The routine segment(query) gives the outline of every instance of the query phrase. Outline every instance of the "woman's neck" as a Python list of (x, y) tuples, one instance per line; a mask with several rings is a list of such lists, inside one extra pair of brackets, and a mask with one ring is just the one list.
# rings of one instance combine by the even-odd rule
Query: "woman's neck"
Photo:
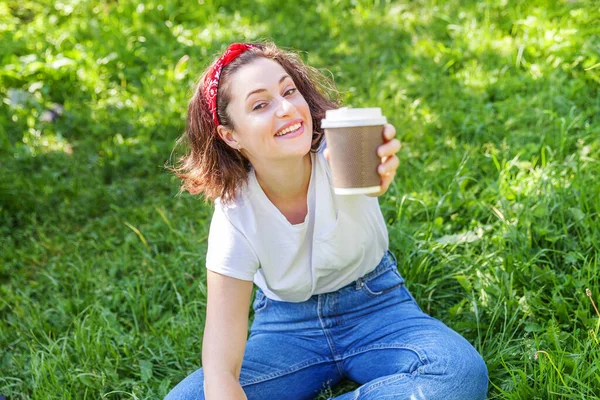
[(283, 161), (276, 166), (268, 165), (255, 165), (254, 167), (257, 180), (264, 192), (274, 205), (284, 214), (294, 208), (301, 206), (306, 206), (307, 195), (312, 169), (311, 157), (310, 153), (301, 159), (296, 159)]

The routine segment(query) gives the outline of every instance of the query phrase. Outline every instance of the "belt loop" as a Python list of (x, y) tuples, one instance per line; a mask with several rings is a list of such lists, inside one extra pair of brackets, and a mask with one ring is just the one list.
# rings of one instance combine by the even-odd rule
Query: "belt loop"
[(363, 284), (363, 282), (361, 278), (356, 279), (355, 290), (360, 290), (362, 288)]
[(392, 258), (394, 264), (397, 266), (397, 261), (396, 257), (392, 251), (388, 249), (388, 251), (387, 251), (391, 257), (391, 260)]

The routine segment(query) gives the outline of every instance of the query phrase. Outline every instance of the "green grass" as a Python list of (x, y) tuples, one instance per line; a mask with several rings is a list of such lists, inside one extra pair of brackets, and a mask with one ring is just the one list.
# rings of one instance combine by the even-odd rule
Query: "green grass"
[[(381, 106), (403, 141), (400, 167), (393, 187), (380, 201), (401, 272), (422, 308), (466, 337), (482, 354), (490, 370), (490, 399), (600, 399), (600, 320), (585, 289), (600, 303), (599, 249), (600, 245), (600, 9), (595, 1), (373, 1), (283, 2), (271, 0), (237, 2), (150, 0), (140, 5), (127, 1), (0, 1), (0, 346), (0, 393), (11, 399), (161, 399), (177, 382), (200, 366), (206, 300), (204, 258), (211, 210), (200, 199), (178, 194), (178, 181), (162, 168), (183, 128), (187, 101), (198, 74), (212, 57), (232, 41), (270, 38), (283, 47), (299, 49), (307, 63), (332, 72), (345, 103), (355, 106)], [(64, 105), (64, 114), (50, 124), (39, 117), (55, 103)], [(350, 381), (327, 392), (338, 395), (357, 386)]]

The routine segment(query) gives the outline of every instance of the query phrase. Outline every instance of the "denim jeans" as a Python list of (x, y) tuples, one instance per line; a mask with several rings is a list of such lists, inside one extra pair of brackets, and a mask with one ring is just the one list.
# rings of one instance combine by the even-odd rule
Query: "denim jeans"
[[(325, 387), (337, 385), (344, 377), (362, 385), (352, 392), (337, 396), (336, 400), (404, 399), (409, 400), (427, 399), (466, 400), (485, 399), (488, 381), (486, 365), (479, 354), (468, 341), (439, 321), (423, 313), (404, 284), (404, 280), (398, 271), (394, 255), (388, 251), (376, 269), (354, 282), (334, 292), (311, 296), (309, 300), (298, 303), (277, 301), (267, 298), (259, 288), (252, 306), (255, 314), (246, 346), (240, 377), (240, 383), (249, 400), (293, 400), (314, 399)], [(199, 369), (180, 382), (167, 396), (166, 400), (203, 399), (203, 371)]]

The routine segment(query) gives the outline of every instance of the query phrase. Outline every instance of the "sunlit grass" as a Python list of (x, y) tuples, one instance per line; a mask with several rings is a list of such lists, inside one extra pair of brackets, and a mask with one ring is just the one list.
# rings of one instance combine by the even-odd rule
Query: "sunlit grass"
[[(409, 2), (336, 0), (311, 5), (267, 0), (234, 3), (153, 1), (83, 2), (11, 1), (0, 3), (0, 249), (0, 393), (11, 399), (161, 398), (180, 380), (200, 366), (206, 297), (204, 261), (211, 209), (189, 195), (178, 196), (178, 181), (163, 170), (165, 162), (174, 160), (172, 146), (184, 127), (186, 105), (199, 72), (229, 42), (271, 38), (283, 47), (297, 49), (310, 64), (333, 75), (346, 105), (381, 106), (402, 139), (401, 164), (392, 189), (380, 200), (400, 270), (423, 309), (464, 335), (484, 355), (490, 374), (490, 399), (600, 399), (600, 318), (591, 301), (600, 302), (599, 242), (600, 184), (600, 100), (599, 9), (590, 1), (424, 1)], [(317, 397), (322, 400), (357, 387), (347, 381)], [(48, 117), (58, 104), (64, 109), (59, 116)]]

